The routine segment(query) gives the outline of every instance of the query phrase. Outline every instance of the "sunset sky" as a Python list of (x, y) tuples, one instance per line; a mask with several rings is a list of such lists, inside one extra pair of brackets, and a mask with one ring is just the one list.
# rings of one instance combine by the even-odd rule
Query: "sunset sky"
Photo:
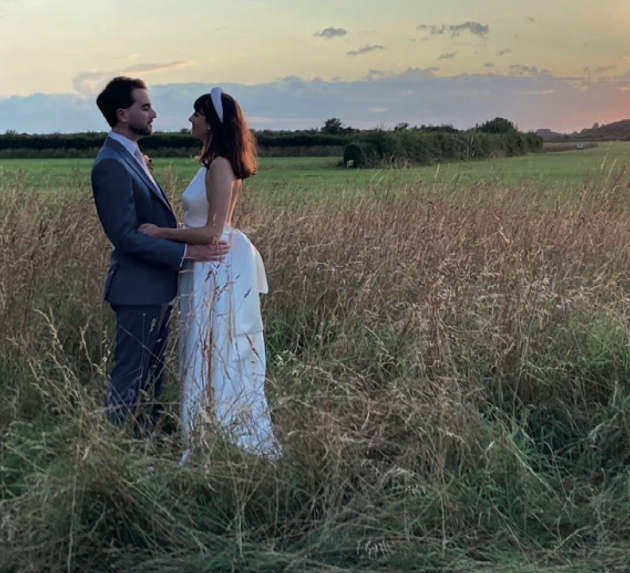
[(105, 130), (106, 126), (94, 104), (95, 95), (109, 78), (121, 74), (141, 77), (148, 82), (158, 115), (155, 127), (164, 130), (185, 128), (193, 99), (218, 84), (238, 98), (253, 127), (276, 129), (320, 127), (327, 118), (336, 117), (354, 127), (390, 126), (403, 121), (412, 125), (448, 123), (462, 129), (498, 116), (507, 117), (524, 129), (550, 128), (559, 131), (571, 131), (630, 117), (630, 0), (267, 0), (232, 0), (224, 2), (189, 0), (0, 0), (0, 133), (10, 129), (28, 132)]

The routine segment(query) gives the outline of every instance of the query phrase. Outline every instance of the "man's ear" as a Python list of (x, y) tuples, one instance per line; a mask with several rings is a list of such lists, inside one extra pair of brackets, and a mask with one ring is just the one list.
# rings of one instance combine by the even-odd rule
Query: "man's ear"
[(127, 111), (124, 109), (120, 108), (116, 111), (117, 121), (119, 123), (127, 123)]

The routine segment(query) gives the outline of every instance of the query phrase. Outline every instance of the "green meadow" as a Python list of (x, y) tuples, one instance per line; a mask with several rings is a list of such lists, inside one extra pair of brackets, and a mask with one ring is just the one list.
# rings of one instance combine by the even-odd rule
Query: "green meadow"
[[(539, 187), (570, 191), (578, 188), (585, 179), (598, 177), (601, 173), (625, 167), (630, 159), (630, 142), (603, 142), (596, 148), (550, 153), (544, 153), (486, 161), (443, 164), (419, 167), (394, 167), (383, 169), (347, 169), (340, 166), (340, 159), (324, 157), (282, 158), (260, 158), (259, 174), (250, 180), (249, 187), (273, 195), (275, 191), (289, 196), (298, 191), (309, 196), (321, 196), (329, 192), (337, 194), (374, 189), (380, 186), (403, 188), (416, 185), (441, 184), (464, 189), (473, 184), (491, 182), (509, 186), (528, 182)], [(15, 179), (27, 187), (40, 189), (70, 190), (78, 180), (88, 180), (92, 159), (6, 159), (0, 161), (0, 178)], [(160, 181), (174, 182), (182, 189), (199, 167), (192, 158), (156, 158), (154, 162), (156, 175)]]
[[(270, 290), (262, 300), (267, 358), (266, 391), (284, 456), (276, 462), (243, 453), (221, 434), (210, 431), (189, 465), (180, 467), (176, 342), (178, 321), (173, 322), (161, 433), (149, 440), (106, 423), (102, 407), (113, 348), (113, 315), (101, 298), (111, 250), (96, 218), (89, 185), (90, 160), (0, 160), (0, 573), (212, 572), (329, 573), (364, 572), (627, 572), (630, 531), (630, 266), (629, 143), (615, 142), (594, 148), (480, 162), (367, 170), (346, 169), (330, 158), (261, 158), (259, 173), (246, 183), (235, 217), (263, 256)], [(198, 167), (192, 160), (154, 158), (156, 175), (179, 211), (179, 196)]]

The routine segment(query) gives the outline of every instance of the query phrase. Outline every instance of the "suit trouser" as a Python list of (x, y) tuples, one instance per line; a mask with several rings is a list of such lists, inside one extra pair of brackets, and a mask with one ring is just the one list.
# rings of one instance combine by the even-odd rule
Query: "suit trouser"
[(162, 406), (156, 400), (160, 393), (164, 377), (164, 355), (168, 340), (169, 324), (172, 307), (171, 303), (160, 305), (139, 306), (131, 305), (111, 305), (116, 315), (116, 338), (114, 354), (114, 365), (111, 372), (109, 386), (105, 401), (107, 417), (116, 425), (123, 425), (131, 415), (135, 419), (143, 430), (151, 431), (155, 425)]

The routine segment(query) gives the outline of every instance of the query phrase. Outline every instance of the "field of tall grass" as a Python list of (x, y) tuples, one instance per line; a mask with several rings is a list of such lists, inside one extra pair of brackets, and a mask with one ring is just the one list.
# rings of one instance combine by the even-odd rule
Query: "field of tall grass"
[[(271, 202), (258, 187), (244, 190), (237, 221), (261, 251), (271, 291), (263, 300), (268, 362), (267, 391), (284, 457), (275, 463), (244, 454), (217, 436), (187, 467), (178, 467), (176, 356), (171, 351), (163, 432), (154, 440), (140, 439), (105, 422), (102, 406), (113, 342), (113, 315), (101, 299), (110, 250), (95, 215), (87, 178), (76, 172), (64, 192), (32, 187), (20, 172), (0, 180), (0, 572), (167, 572), (226, 571), (311, 572), (375, 569), (390, 571), (551, 570), (624, 571), (630, 531), (630, 238), (629, 177), (619, 166), (604, 165), (568, 194), (530, 182), (508, 184), (496, 179), (473, 182), (465, 189), (451, 180), (401, 187), (396, 179), (367, 183), (366, 192), (340, 202), (309, 201), (304, 195)], [(183, 182), (175, 176), (162, 179), (169, 195), (177, 198)]]

